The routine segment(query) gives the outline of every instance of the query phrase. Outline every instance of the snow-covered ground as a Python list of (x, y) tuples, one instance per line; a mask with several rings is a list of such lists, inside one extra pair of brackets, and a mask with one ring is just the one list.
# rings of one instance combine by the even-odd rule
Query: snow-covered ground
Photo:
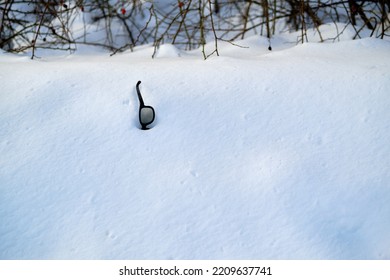
[[(0, 53), (0, 259), (390, 259), (390, 71), (390, 42), (370, 39), (332, 43), (287, 44), (282, 39), (273, 41), (273, 51), (269, 53), (267, 40), (252, 37), (239, 43), (251, 48), (242, 48), (220, 43), (220, 56), (203, 61), (200, 51), (185, 53), (167, 45), (161, 46), (156, 59), (152, 60), (153, 47), (139, 47), (133, 52), (112, 56), (84, 52), (74, 55), (47, 56), (37, 59)], [(141, 89), (146, 104), (155, 107), (157, 117), (154, 127), (147, 131), (140, 130), (138, 123), (138, 102), (134, 86), (138, 80), (142, 80)]]

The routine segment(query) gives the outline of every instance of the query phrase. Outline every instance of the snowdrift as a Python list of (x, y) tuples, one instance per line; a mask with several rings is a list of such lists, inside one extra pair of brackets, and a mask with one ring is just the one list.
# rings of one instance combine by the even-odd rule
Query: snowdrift
[[(244, 41), (250, 49), (220, 45), (220, 56), (203, 61), (199, 54), (182, 52), (170, 46), (162, 47), (154, 60), (150, 58), (152, 47), (141, 47), (132, 52), (109, 57), (98, 54), (46, 57), (32, 61), (28, 57), (0, 54), (0, 259), (390, 259), (390, 132), (389, 128), (390, 42), (372, 39), (325, 44), (306, 44), (295, 46), (274, 42), (274, 52), (269, 52), (265, 41), (250, 38)], [(155, 108), (157, 117), (152, 130), (139, 130), (135, 83), (142, 80), (141, 88), (145, 102)]]

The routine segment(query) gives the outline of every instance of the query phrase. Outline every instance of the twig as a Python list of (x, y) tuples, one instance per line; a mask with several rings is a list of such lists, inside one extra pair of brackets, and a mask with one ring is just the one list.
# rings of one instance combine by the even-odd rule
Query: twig
[(43, 23), (45, 14), (47, 11), (49, 7), (49, 5), (50, 4), (46, 3), (45, 8), (42, 14), (41, 19), (37, 28), (37, 31), (35, 37), (32, 42), (32, 54), (31, 59), (34, 59), (35, 55), (36, 43), (39, 35), (40, 29)]

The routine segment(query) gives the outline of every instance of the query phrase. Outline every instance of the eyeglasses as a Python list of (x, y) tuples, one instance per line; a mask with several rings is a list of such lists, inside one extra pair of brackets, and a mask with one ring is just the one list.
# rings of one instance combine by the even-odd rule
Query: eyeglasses
[(137, 94), (139, 99), (140, 104), (139, 111), (139, 121), (141, 125), (141, 129), (145, 130), (149, 129), (147, 126), (154, 122), (155, 116), (155, 112), (153, 107), (149, 106), (145, 106), (139, 88), (141, 81), (138, 81), (138, 83), (136, 85)]

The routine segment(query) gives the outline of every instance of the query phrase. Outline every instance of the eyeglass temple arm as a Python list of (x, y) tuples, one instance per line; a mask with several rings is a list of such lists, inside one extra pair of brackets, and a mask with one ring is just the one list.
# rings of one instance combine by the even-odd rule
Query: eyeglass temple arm
[(136, 85), (136, 88), (138, 97), (140, 104), (141, 107), (144, 107), (145, 106), (144, 103), (143, 99), (141, 95), (141, 94), (139, 87), (140, 83), (141, 85), (141, 81), (138, 81)]

